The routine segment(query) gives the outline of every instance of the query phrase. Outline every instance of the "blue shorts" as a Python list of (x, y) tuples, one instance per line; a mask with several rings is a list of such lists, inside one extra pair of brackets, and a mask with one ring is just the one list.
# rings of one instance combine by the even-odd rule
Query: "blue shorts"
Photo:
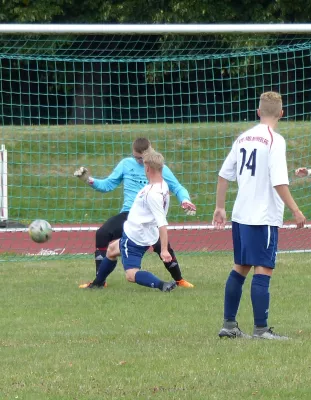
[(122, 261), (123, 266), (125, 270), (136, 268), (141, 268), (141, 261), (143, 256), (150, 246), (140, 246), (136, 244), (128, 238), (126, 234), (123, 232), (122, 236), (119, 243)]
[(278, 241), (278, 226), (258, 225), (248, 225), (240, 224), (236, 222), (232, 222), (232, 232), (234, 255), (234, 262), (239, 265), (260, 266), (271, 268), (275, 268), (275, 264)]

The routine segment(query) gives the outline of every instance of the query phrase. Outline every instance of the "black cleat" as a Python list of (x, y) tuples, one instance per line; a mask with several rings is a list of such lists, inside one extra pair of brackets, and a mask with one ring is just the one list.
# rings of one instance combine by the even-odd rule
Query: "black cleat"
[(174, 281), (170, 281), (172, 282), (164, 282), (163, 285), (162, 289), (160, 289), (161, 291), (166, 292), (170, 292), (176, 288), (177, 287), (177, 283)]
[(100, 285), (96, 284), (92, 283), (94, 282), (90, 282), (83, 284), (79, 285), (79, 288), (82, 289), (102, 289), (106, 286), (103, 284)]
[(255, 327), (254, 329), (253, 338), (258, 339), (278, 340), (287, 340), (290, 338), (286, 336), (282, 336), (274, 332), (273, 333), (273, 328), (257, 328)]
[(226, 337), (231, 339), (240, 338), (249, 339), (253, 338), (249, 335), (241, 331), (236, 322), (236, 326), (233, 327), (229, 329), (224, 327), (220, 330), (219, 335), (220, 338), (224, 338)]

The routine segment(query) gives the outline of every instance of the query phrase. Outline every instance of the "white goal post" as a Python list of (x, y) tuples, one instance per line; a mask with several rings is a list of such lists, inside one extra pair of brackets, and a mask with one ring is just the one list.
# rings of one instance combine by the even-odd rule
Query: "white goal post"
[(2, 144), (0, 150), (0, 205), (1, 209), (0, 216), (0, 222), (2, 223), (6, 223), (8, 219), (8, 196), (7, 175), (7, 151), (5, 147), (6, 146)]

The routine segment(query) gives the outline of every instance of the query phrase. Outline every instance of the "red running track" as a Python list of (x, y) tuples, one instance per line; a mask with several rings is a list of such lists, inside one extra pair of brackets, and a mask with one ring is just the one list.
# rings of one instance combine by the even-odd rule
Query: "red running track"
[[(29, 255), (50, 255), (73, 254), (92, 254), (94, 251), (96, 226), (79, 228), (79, 226), (71, 227), (56, 227), (51, 240), (43, 244), (38, 244), (33, 242), (25, 229), (9, 230), (0, 230), (1, 244), (0, 253), (9, 253)], [(186, 226), (187, 229), (183, 229), (179, 226), (169, 230), (169, 237), (172, 247), (177, 251), (228, 251), (232, 250), (231, 230), (227, 229), (222, 231), (211, 230), (201, 225), (192, 230), (193, 226)], [(279, 229), (279, 251), (302, 251), (307, 250), (311, 251), (311, 233), (310, 229), (306, 228), (301, 230), (293, 229)]]

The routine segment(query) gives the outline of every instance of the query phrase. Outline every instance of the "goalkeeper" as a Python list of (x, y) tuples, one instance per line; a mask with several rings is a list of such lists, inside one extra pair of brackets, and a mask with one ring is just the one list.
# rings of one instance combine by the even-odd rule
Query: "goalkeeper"
[[(122, 159), (109, 176), (104, 179), (96, 179), (89, 175), (89, 171), (84, 167), (80, 167), (73, 175), (77, 177), (91, 186), (95, 190), (106, 193), (115, 189), (123, 182), (124, 199), (122, 208), (119, 214), (111, 217), (96, 231), (96, 248), (95, 253), (96, 275), (102, 261), (105, 257), (109, 243), (122, 237), (124, 223), (127, 219), (129, 212), (137, 194), (148, 182), (145, 172), (143, 161), (143, 153), (151, 147), (150, 141), (146, 138), (137, 138), (132, 145), (132, 151), (133, 157), (129, 157)], [(196, 211), (195, 205), (190, 200), (189, 192), (182, 186), (169, 168), (164, 165), (163, 170), (163, 177), (168, 185), (170, 191), (175, 194), (187, 215), (195, 215)], [(179, 265), (172, 247), (168, 243), (168, 250), (172, 258), (172, 261), (163, 261), (165, 267), (179, 286), (189, 288), (195, 287), (191, 283), (183, 279)], [(161, 259), (161, 244), (159, 239), (157, 243), (153, 245), (153, 249)]]

